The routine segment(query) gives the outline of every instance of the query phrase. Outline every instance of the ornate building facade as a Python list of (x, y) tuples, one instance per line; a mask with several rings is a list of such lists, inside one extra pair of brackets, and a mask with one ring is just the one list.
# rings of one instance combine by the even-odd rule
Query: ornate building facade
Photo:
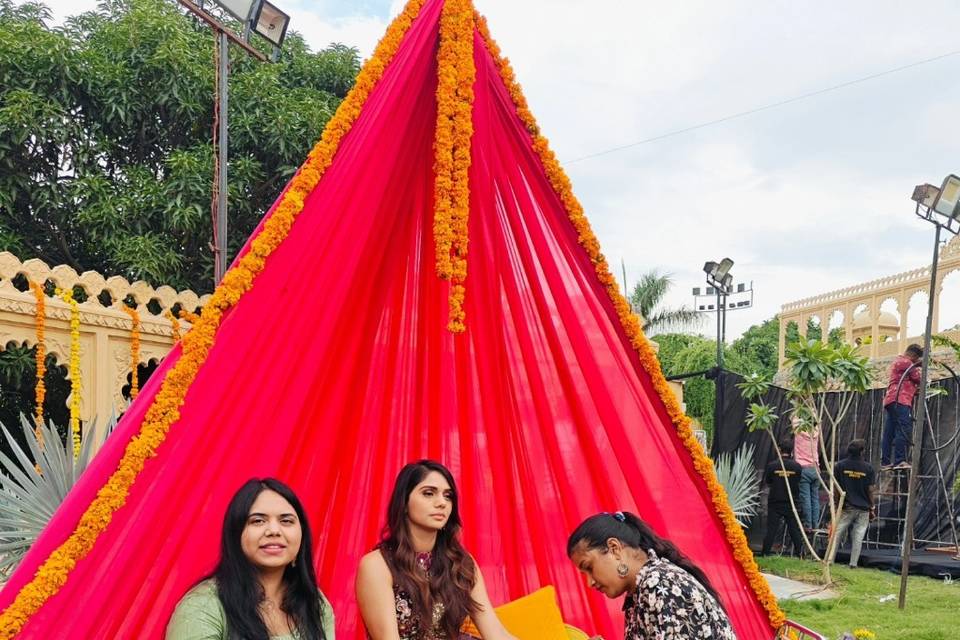
[[(876, 365), (877, 371), (886, 371), (885, 365), (912, 343), (922, 344), (930, 283), (930, 266), (916, 269), (810, 297), (783, 305), (779, 317), (779, 357), (782, 366), (788, 329), (793, 323), (800, 335), (806, 335), (809, 323), (819, 327), (822, 340), (826, 341), (831, 331), (841, 329), (843, 339), (850, 344), (860, 344)], [(941, 248), (937, 279), (934, 293), (933, 334), (941, 333), (960, 341), (960, 328), (953, 326), (941, 328), (940, 300), (944, 282), (952, 274), (960, 271), (960, 238), (955, 238)], [(908, 318), (921, 318), (915, 323), (908, 322)], [(947, 356), (945, 351), (941, 356), (951, 360), (952, 354)]]
[[(94, 420), (98, 430), (104, 429), (110, 417), (121, 414), (130, 403), (121, 392), (132, 370), (131, 348), (133, 321), (122, 309), (125, 300), (132, 299), (140, 316), (139, 361), (144, 364), (164, 358), (175, 342), (173, 322), (166, 313), (177, 306), (190, 312), (198, 311), (206, 298), (188, 290), (178, 292), (167, 286), (154, 288), (142, 281), (131, 283), (119, 276), (106, 277), (92, 270), (80, 274), (64, 264), (52, 268), (39, 259), (22, 261), (9, 252), (0, 252), (0, 348), (12, 342), (28, 346), (36, 344), (36, 301), (34, 293), (16, 285), (28, 281), (43, 285), (49, 281), (62, 289), (82, 288), (87, 300), (79, 304), (82, 385), (80, 417), (86, 424)], [(47, 297), (45, 301), (45, 348), (61, 365), (70, 361), (70, 306), (59, 298)], [(189, 328), (189, 323), (183, 322), (182, 332)]]

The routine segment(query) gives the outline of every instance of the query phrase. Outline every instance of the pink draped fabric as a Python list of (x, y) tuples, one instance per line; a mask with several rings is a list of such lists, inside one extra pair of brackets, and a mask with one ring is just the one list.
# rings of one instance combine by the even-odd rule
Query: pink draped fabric
[[(741, 639), (772, 637), (769, 624), (731, 551), (709, 496), (625, 333), (547, 178), (490, 56), (477, 35), (466, 333), (454, 336), (446, 329), (448, 285), (435, 276), (432, 219), (437, 27), (442, 0), (428, 1), (284, 243), (219, 329), (214, 347), (186, 396), (180, 419), (135, 483), (128, 500), (63, 587), (29, 622), (21, 638), (160, 638), (176, 602), (216, 561), (221, 521), (229, 496), (250, 476), (273, 475), (291, 484), (308, 507), (321, 586), (334, 605), (339, 638), (363, 638), (352, 585), (359, 557), (377, 541), (394, 476), (404, 463), (422, 457), (434, 457), (451, 467), (460, 486), (465, 545), (478, 560), (494, 602), (503, 603), (549, 583), (556, 585), (566, 621), (611, 639), (622, 635), (620, 605), (590, 591), (565, 556), (565, 537), (583, 518), (601, 510), (629, 509), (641, 515), (704, 568), (725, 600)], [(0, 595), (0, 607), (6, 607), (53, 549), (69, 536), (87, 504), (112, 471), (178, 352), (173, 351)]]

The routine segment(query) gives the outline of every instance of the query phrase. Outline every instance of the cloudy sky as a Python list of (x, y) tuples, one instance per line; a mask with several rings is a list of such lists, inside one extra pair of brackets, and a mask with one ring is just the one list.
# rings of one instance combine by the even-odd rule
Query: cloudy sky
[[(956, 35), (960, 5), (947, 1), (849, 0), (843, 3), (727, 0), (666, 2), (595, 0), (474, 0), (488, 18), (493, 35), (512, 62), (536, 116), (566, 168), (612, 265), (624, 261), (629, 282), (651, 268), (674, 274), (671, 304), (692, 304), (691, 287), (703, 285), (701, 268), (705, 260), (732, 257), (736, 279), (754, 282), (755, 307), (729, 314), (730, 337), (776, 313), (784, 302), (924, 265), (931, 258), (933, 227), (915, 218), (909, 197), (915, 184), (940, 182), (950, 172), (960, 173), (960, 136), (956, 135), (960, 101), (960, 53), (922, 64), (916, 63), (960, 50)], [(335, 41), (356, 46), (366, 57), (402, 3), (396, 0), (275, 0), (315, 50)], [(607, 153), (602, 152), (851, 82), (848, 86), (716, 124)], [(48, 0), (58, 18), (95, 6), (90, 0)], [(712, 334), (709, 319), (702, 331)]]

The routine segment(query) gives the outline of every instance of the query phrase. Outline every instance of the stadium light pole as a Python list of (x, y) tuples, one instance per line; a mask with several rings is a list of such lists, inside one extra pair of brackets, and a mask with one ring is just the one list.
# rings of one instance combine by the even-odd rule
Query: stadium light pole
[(915, 212), (917, 216), (935, 225), (935, 238), (931, 269), (931, 274), (925, 330), (921, 371), (920, 401), (917, 413), (917, 425), (912, 432), (911, 467), (908, 487), (904, 534), (901, 553), (901, 574), (898, 605), (900, 609), (905, 608), (907, 580), (916, 520), (917, 478), (920, 468), (924, 430), (927, 418), (926, 401), (926, 392), (929, 379), (929, 370), (932, 327), (941, 230), (945, 230), (956, 235), (960, 230), (960, 177), (952, 174), (945, 178), (940, 188), (927, 184), (916, 186), (911, 198), (916, 204)]
[(268, 41), (274, 48), (269, 60), (276, 62), (290, 21), (290, 17), (267, 0), (215, 0), (211, 2), (240, 22), (243, 28), (242, 34), (238, 35), (226, 26), (216, 17), (207, 11), (203, 0), (197, 4), (189, 0), (178, 0), (178, 2), (210, 26), (215, 32), (215, 48), (217, 61), (215, 106), (216, 122), (214, 133), (214, 195), (211, 199), (211, 213), (213, 229), (213, 241), (211, 245), (214, 255), (214, 285), (219, 284), (228, 267), (227, 252), (228, 214), (227, 209), (228, 103), (229, 42), (233, 42), (250, 55), (263, 63), (269, 58), (249, 44), (251, 33), (256, 33)]

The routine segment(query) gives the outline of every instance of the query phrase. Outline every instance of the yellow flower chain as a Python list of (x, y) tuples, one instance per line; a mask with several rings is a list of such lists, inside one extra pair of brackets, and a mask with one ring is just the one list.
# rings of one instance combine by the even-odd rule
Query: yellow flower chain
[(583, 247), (593, 263), (597, 277), (606, 289), (626, 334), (666, 408), (682, 442), (692, 458), (694, 467), (705, 483), (711, 495), (713, 506), (721, 521), (735, 557), (740, 564), (749, 583), (764, 608), (773, 627), (778, 629), (786, 619), (767, 582), (760, 572), (743, 532), (730, 507), (724, 488), (717, 480), (712, 461), (708, 458), (694, 435), (689, 417), (685, 415), (664, 377), (656, 354), (642, 331), (639, 321), (621, 292), (579, 202), (573, 193), (571, 183), (538, 127), (508, 60), (502, 57), (500, 50), (490, 35), (485, 18), (476, 13), (476, 23), (486, 46), (498, 67), (515, 105), (517, 114), (531, 135), (532, 145), (540, 158), (549, 181), (563, 205)]
[(71, 338), (69, 371), (71, 380), (70, 415), (69, 420), (75, 458), (79, 457), (81, 446), (80, 416), (82, 387), (80, 361), (80, 320), (79, 305), (73, 297), (73, 290), (56, 288), (54, 293), (70, 306), (70, 320)]
[(45, 360), (46, 355), (45, 342), (45, 294), (42, 286), (31, 281), (29, 285), (35, 296), (36, 353), (36, 383), (35, 387), (36, 421), (35, 433), (40, 445), (43, 446), (43, 438), (40, 426), (44, 420), (44, 405), (46, 389), (44, 380), (46, 371)]
[(308, 196), (332, 162), (339, 145), (358, 117), (364, 103), (394, 56), (405, 34), (422, 7), (424, 0), (409, 0), (402, 12), (392, 23), (358, 76), (354, 86), (327, 125), (322, 136), (282, 195), (279, 203), (251, 244), (250, 250), (225, 276), (205, 305), (201, 316), (183, 339), (181, 356), (167, 373), (156, 396), (147, 411), (139, 432), (128, 444), (116, 469), (83, 514), (74, 531), (40, 566), (32, 580), (23, 586), (13, 601), (0, 615), (0, 640), (8, 640), (16, 636), (34, 613), (63, 586), (77, 562), (89, 553), (99, 536), (109, 524), (114, 513), (124, 505), (129, 491), (147, 460), (155, 455), (172, 424), (176, 422), (186, 393), (208, 354), (225, 311), (232, 307), (252, 285), (254, 279), (262, 270), (266, 260), (287, 235)]
[(166, 309), (163, 313), (163, 316), (170, 320), (171, 322), (172, 335), (174, 342), (178, 342), (181, 338), (181, 327), (179, 319), (174, 315), (170, 309)]
[(464, 307), (465, 289), (463, 285), (467, 274), (467, 260), (469, 205), (469, 171), (471, 160), (471, 139), (473, 131), (472, 111), (474, 96), (475, 65), (473, 55), (474, 24), (471, 0), (447, 0), (442, 7), (439, 26), (437, 109), (437, 119), (434, 148), (435, 152), (434, 173), (435, 177), (434, 232), (437, 274), (440, 278), (451, 281), (448, 330), (457, 334), (465, 330), (465, 316)]
[(180, 317), (193, 325), (197, 323), (200, 317), (198, 314), (183, 309), (179, 312)]
[(139, 392), (138, 368), (140, 360), (140, 316), (136, 309), (123, 304), (122, 308), (131, 318), (132, 327), (131, 330), (131, 387), (130, 392), (131, 400), (135, 400)]

